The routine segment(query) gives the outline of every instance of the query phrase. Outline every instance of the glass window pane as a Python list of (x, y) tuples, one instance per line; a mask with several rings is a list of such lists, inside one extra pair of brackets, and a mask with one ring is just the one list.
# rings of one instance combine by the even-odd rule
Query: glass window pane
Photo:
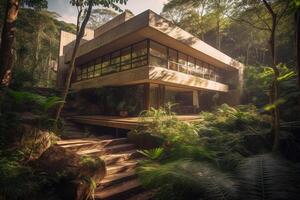
[(106, 55), (102, 57), (102, 74), (108, 74), (109, 72), (108, 67), (110, 64), (110, 56), (108, 55)]
[(182, 72), (187, 73), (187, 55), (183, 54), (184, 53), (179, 52), (178, 57), (179, 67), (179, 71)]
[(161, 58), (166, 60), (167, 58), (167, 47), (159, 44), (155, 42), (151, 41), (150, 42), (150, 54), (153, 56)]
[(79, 68), (76, 68), (76, 73), (77, 75), (81, 74), (81, 68), (77, 67)]
[(87, 73), (87, 67), (85, 66), (83, 66), (82, 71), (82, 73)]
[(203, 62), (203, 68), (204, 78), (209, 79), (210, 72), (209, 69), (209, 65), (207, 63)]
[(158, 67), (162, 67), (167, 68), (167, 60), (162, 59), (157, 57), (151, 56), (150, 57), (150, 65)]
[(191, 74), (193, 70), (194, 72), (195, 69), (195, 58), (194, 58), (190, 56), (188, 58), (188, 73)]
[(132, 48), (132, 56), (133, 58), (136, 57), (142, 56), (147, 54), (147, 41), (146, 40), (133, 45)]
[(132, 59), (132, 68), (140, 67), (146, 65), (147, 65), (147, 55), (144, 56), (135, 58)]
[(100, 76), (101, 74), (101, 70), (95, 70), (94, 75), (94, 77)]
[(198, 76), (203, 77), (203, 71), (202, 62), (200, 60), (196, 59), (196, 63), (195, 70), (191, 72), (193, 73), (191, 74)]
[(101, 69), (101, 63), (102, 65), (101, 58), (101, 57), (97, 59), (95, 63), (95, 70), (97, 70)]
[(111, 54), (111, 61), (110, 68), (111, 72), (115, 72), (119, 71), (120, 61), (120, 51), (118, 51)]
[(169, 49), (169, 69), (175, 70), (178, 71), (178, 62), (177, 51), (173, 49)]
[(85, 74), (82, 74), (82, 79), (87, 79), (88, 78), (87, 73), (83, 73)]
[(121, 71), (126, 70), (131, 68), (131, 47), (128, 47), (121, 50)]
[(88, 72), (90, 72), (94, 71), (94, 65), (92, 65), (88, 67)]

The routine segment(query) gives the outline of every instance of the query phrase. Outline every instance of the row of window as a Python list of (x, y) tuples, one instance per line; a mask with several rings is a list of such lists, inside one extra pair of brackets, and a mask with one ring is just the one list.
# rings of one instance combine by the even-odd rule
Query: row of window
[(221, 69), (214, 67), (214, 66), (188, 55), (176, 50), (160, 44), (151, 40), (150, 45), (150, 65), (162, 67), (181, 72), (193, 75), (200, 77), (218, 82), (223, 82), (224, 75)]
[(147, 65), (148, 63), (147, 44), (146, 40), (129, 46), (109, 54), (107, 54), (89, 63), (76, 68), (76, 81), (79, 81), (96, 77), (113, 73), (122, 71)]
[[(185, 54), (176, 50), (160, 44), (151, 40), (145, 40), (121, 49), (112, 53), (107, 54), (89, 63), (76, 68), (76, 81), (79, 81), (95, 77), (118, 72), (139, 67), (144, 66), (149, 64), (153, 66), (157, 66), (166, 68), (180, 72), (193, 75), (218, 82), (223, 82), (223, 71), (207, 63), (193, 57)], [(148, 64), (148, 56), (150, 62)], [(149, 49), (149, 55), (147, 54)]]

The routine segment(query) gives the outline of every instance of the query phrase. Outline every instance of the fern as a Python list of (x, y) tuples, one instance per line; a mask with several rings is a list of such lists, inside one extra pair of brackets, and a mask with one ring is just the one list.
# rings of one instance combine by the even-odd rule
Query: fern
[(159, 160), (162, 156), (164, 152), (164, 149), (162, 148), (154, 148), (156, 149), (144, 150), (139, 150), (137, 151), (146, 157), (152, 160)]
[(277, 156), (270, 154), (265, 154), (246, 159), (241, 165), (238, 169), (237, 178), (238, 176), (238, 188), (240, 199), (247, 200), (293, 200), (300, 199), (298, 178), (300, 174), (292, 164), (285, 160)]
[(158, 191), (157, 195), (162, 199), (195, 199), (202, 198), (200, 199), (229, 200), (235, 199), (233, 188), (233, 182), (224, 174), (220, 172), (211, 165), (205, 162), (194, 162), (186, 160), (179, 160), (164, 164), (153, 163), (147, 164), (142, 167), (138, 168), (138, 173), (142, 183), (145, 187), (155, 189)]

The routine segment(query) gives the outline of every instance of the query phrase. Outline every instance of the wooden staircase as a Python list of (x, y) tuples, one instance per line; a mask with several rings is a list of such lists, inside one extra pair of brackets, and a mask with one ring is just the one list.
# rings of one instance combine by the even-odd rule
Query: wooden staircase
[(137, 177), (135, 170), (138, 164), (138, 160), (141, 159), (141, 155), (136, 150), (133, 144), (129, 143), (127, 138), (114, 138), (110, 135), (101, 135), (103, 136), (85, 138), (83, 137), (71, 137), (71, 139), (65, 139), (58, 141), (58, 145), (76, 152), (81, 155), (92, 155), (99, 156), (106, 164), (107, 173), (103, 180), (98, 183), (95, 192), (95, 199), (98, 200), (114, 200), (112, 199), (121, 200), (146, 200), (151, 199), (152, 193), (143, 189)]

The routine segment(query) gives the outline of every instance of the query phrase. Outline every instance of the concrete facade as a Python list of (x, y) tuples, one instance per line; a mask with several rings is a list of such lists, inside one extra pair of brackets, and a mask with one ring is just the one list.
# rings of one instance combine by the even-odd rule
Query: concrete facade
[[(239, 104), (243, 83), (243, 75), (244, 65), (214, 48), (187, 32), (176, 26), (151, 10), (148, 10), (136, 16), (126, 12), (122, 13), (110, 21), (93, 31), (86, 30), (86, 35), (80, 45), (75, 65), (80, 66), (108, 53), (112, 52), (142, 40), (153, 40), (169, 47), (180, 51), (186, 54), (202, 61), (210, 64), (219, 69), (224, 71), (224, 79), (231, 83), (222, 83), (171, 70), (150, 64), (149, 59), (146, 66), (97, 77), (72, 83), (72, 89), (78, 90), (106, 86), (131, 85), (131, 84), (150, 83), (190, 89), (193, 91), (193, 105), (199, 107), (198, 95), (197, 91), (204, 90), (218, 92), (225, 102), (234, 105)], [(58, 87), (63, 87), (66, 74), (71, 57), (75, 36), (62, 30), (61, 34), (59, 58), (58, 79)]]

